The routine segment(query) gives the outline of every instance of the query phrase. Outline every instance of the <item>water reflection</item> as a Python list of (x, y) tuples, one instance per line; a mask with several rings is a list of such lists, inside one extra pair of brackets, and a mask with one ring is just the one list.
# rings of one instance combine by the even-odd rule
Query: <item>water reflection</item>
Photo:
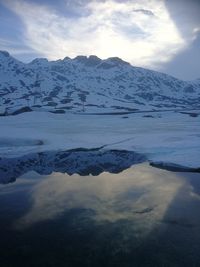
[(145, 233), (151, 230), (155, 223), (161, 221), (166, 210), (179, 189), (184, 185), (185, 181), (176, 174), (161, 170), (152, 168), (147, 164), (140, 164), (117, 175), (108, 173), (102, 173), (101, 175), (93, 177), (91, 176), (82, 177), (78, 175), (69, 176), (65, 174), (54, 173), (42, 180), (33, 187), (31, 196), (32, 200), (32, 207), (25, 215), (16, 222), (16, 227), (20, 228), (27, 227), (33, 224), (44, 220), (53, 219), (60, 215), (67, 210), (80, 208), (93, 211), (92, 216), (96, 222), (105, 222), (103, 221), (115, 222), (119, 220), (133, 220), (135, 229), (139, 228)]
[(199, 249), (200, 243), (200, 233), (199, 229), (200, 221), (199, 209), (200, 205), (200, 174), (174, 173), (154, 168), (146, 164), (139, 164), (119, 174), (103, 173), (98, 176), (84, 176), (56, 173), (46, 176), (41, 176), (34, 172), (30, 172), (20, 177), (14, 184), (0, 185), (0, 234), (1, 238), (0, 251), (3, 266), (57, 266), (61, 267), (68, 266), (124, 266), (128, 267), (133, 266), (141, 267), (146, 266), (197, 266), (200, 261)]

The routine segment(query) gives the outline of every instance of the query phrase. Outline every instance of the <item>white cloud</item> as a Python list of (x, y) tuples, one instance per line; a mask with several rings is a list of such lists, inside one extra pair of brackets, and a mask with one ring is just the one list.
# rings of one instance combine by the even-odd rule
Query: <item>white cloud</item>
[[(187, 43), (179, 33), (175, 25), (171, 19), (165, 6), (164, 1), (150, 0), (141, 0), (125, 2), (117, 2), (113, 0), (103, 1), (91, 1), (85, 5), (83, 11), (88, 10), (87, 15), (74, 18), (61, 15), (48, 7), (20, 0), (7, 0), (6, 5), (20, 17), (25, 26), (25, 41), (28, 46), (46, 57), (50, 59), (55, 59), (62, 58), (66, 56), (74, 57), (81, 54), (86, 55), (95, 54), (102, 58), (117, 56), (126, 60), (137, 66), (154, 67), (158, 64), (169, 61), (176, 54), (187, 46)], [(66, 10), (69, 5), (66, 4)]]

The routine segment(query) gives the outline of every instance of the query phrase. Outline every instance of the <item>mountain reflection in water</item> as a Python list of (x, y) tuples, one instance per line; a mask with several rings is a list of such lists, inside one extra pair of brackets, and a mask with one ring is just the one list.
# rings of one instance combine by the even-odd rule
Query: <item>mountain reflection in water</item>
[[(48, 176), (42, 176), (32, 172), (27, 173), (19, 178), (14, 184), (0, 185), (0, 231), (2, 242), (0, 248), (3, 266), (12, 266), (11, 263), (15, 261), (15, 266), (21, 266), (31, 259), (32, 266), (100, 266), (153, 266), (194, 266), (200, 259), (198, 252), (200, 241), (200, 233), (199, 229), (200, 217), (199, 213), (200, 203), (200, 174), (176, 173), (153, 168), (147, 164), (139, 164), (118, 174), (102, 173), (98, 176), (84, 176), (55, 173)], [(49, 252), (53, 250), (53, 255)], [(42, 253), (42, 257), (37, 256)]]

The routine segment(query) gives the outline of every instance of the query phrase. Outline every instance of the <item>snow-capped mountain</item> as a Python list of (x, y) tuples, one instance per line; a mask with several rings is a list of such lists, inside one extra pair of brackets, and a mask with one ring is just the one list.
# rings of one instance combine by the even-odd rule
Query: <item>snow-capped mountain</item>
[(52, 111), (65, 110), (94, 112), (119, 111), (130, 111), (135, 109), (148, 110), (187, 108), (198, 108), (200, 105), (200, 80), (190, 82), (182, 81), (171, 76), (154, 71), (133, 66), (119, 58), (110, 58), (103, 60), (93, 55), (88, 57), (82, 56), (78, 56), (73, 59), (67, 57), (62, 60), (52, 61), (43, 58), (34, 60), (30, 63), (26, 64), (21, 62), (10, 56), (8, 52), (0, 51), (0, 106), (10, 112), (25, 106), (33, 108), (40, 108)]

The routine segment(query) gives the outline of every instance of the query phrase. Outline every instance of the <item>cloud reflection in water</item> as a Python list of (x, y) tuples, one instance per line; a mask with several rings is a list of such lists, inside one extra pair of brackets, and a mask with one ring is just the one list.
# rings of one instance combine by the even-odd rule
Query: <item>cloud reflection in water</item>
[(23, 229), (39, 222), (55, 219), (62, 215), (66, 211), (73, 209), (79, 209), (92, 210), (93, 212), (88, 215), (97, 223), (104, 223), (109, 222), (114, 223), (122, 220), (130, 221), (130, 230), (139, 233), (143, 236), (147, 234), (152, 230), (156, 223), (160, 222), (173, 199), (186, 182), (176, 174), (166, 171), (153, 168), (147, 164), (139, 164), (118, 174), (103, 173), (98, 176), (84, 176), (75, 175), (71, 176), (59, 173), (54, 173), (48, 176), (43, 179), (33, 187), (31, 198), (32, 198), (32, 207), (23, 217), (16, 221), (15, 227), (19, 229)]

